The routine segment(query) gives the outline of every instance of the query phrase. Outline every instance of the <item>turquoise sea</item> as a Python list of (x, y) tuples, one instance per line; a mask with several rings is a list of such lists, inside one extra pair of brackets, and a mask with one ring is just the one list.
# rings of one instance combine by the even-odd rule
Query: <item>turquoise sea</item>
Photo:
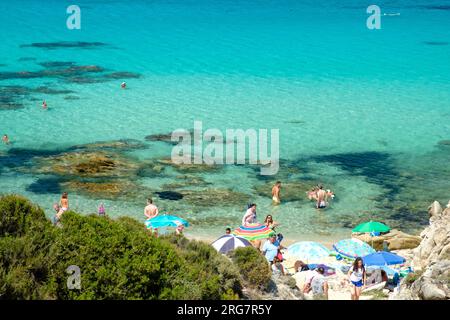
[[(86, 214), (94, 212), (103, 201), (110, 216), (128, 215), (142, 220), (146, 197), (151, 194), (160, 208), (188, 219), (193, 224), (185, 232), (191, 236), (211, 238), (221, 235), (226, 226), (238, 227), (248, 201), (257, 203), (259, 219), (272, 213), (286, 239), (333, 239), (347, 237), (353, 225), (371, 219), (381, 220), (404, 231), (416, 233), (427, 223), (427, 207), (434, 199), (446, 204), (450, 197), (450, 1), (377, 1), (382, 13), (380, 30), (369, 30), (366, 25), (368, 1), (207, 0), (82, 0), (72, 1), (0, 0), (0, 133), (10, 136), (12, 145), (0, 145), (0, 193), (21, 193), (41, 205), (51, 217), (53, 205), (71, 182), (84, 183), (84, 190), (72, 185), (69, 194), (71, 208)], [(169, 165), (150, 172), (135, 168), (170, 156), (172, 146), (166, 142), (146, 140), (145, 136), (169, 133), (178, 128), (191, 129), (195, 120), (202, 121), (204, 128), (280, 129), (280, 171), (275, 177), (263, 177), (252, 166), (227, 166), (214, 170), (178, 170)], [(46, 170), (55, 158), (70, 154), (76, 158), (75, 145), (122, 140), (142, 145), (134, 150), (107, 149), (108, 157), (122, 157), (135, 169), (110, 176), (79, 176)], [(271, 205), (270, 193), (256, 191), (278, 179), (299, 189), (321, 182), (336, 193), (336, 199), (327, 210), (317, 212), (301, 191), (277, 207)], [(81, 30), (68, 30), (66, 7), (76, 3), (81, 9)], [(87, 192), (86, 185), (122, 183), (120, 191), (114, 194)], [(211, 188), (225, 190), (221, 196), (215, 198)], [(49, 110), (40, 108), (44, 98), (48, 102)], [(122, 81), (127, 81), (127, 90), (119, 88)]]

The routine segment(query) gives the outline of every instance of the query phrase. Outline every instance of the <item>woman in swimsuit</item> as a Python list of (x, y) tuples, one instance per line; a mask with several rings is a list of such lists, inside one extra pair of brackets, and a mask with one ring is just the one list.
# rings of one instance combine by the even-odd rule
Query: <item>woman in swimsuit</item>
[(61, 197), (60, 202), (60, 209), (57, 215), (58, 220), (59, 220), (62, 214), (68, 210), (69, 206), (68, 197), (68, 193), (66, 192), (64, 192)]
[(264, 224), (269, 228), (275, 231), (276, 226), (278, 226), (278, 222), (277, 224), (273, 219), (271, 215), (267, 215), (264, 221)]

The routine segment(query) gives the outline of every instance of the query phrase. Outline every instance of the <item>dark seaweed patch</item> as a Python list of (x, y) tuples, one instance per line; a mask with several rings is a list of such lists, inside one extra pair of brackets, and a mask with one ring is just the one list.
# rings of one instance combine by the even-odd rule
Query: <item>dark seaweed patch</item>
[(32, 192), (38, 194), (52, 194), (61, 193), (62, 191), (60, 187), (60, 184), (61, 180), (57, 178), (49, 177), (51, 178), (40, 178), (36, 181), (29, 185), (26, 189), (27, 191)]
[(0, 110), (14, 110), (24, 108), (24, 104), (22, 103), (22, 99), (29, 94), (29, 90), (25, 87), (19, 86), (5, 86), (0, 88)]
[(88, 84), (101, 83), (109, 81), (108, 79), (95, 77), (84, 76), (82, 77), (71, 77), (66, 79), (67, 82), (79, 84)]
[(81, 98), (77, 96), (66, 96), (65, 95), (64, 100), (78, 100)]
[(163, 191), (161, 192), (156, 192), (159, 198), (166, 200), (170, 200), (175, 201), (181, 200), (183, 197), (184, 196), (180, 193), (172, 191)]
[(37, 59), (33, 57), (22, 57), (16, 60), (20, 62), (23, 61), (33, 61)]
[(423, 42), (424, 44), (434, 46), (445, 46), (449, 44), (449, 42), (439, 41), (427, 41)]
[(47, 94), (55, 95), (56, 94), (68, 94), (75, 93), (75, 91), (63, 89), (55, 89), (43, 86), (41, 87), (39, 87), (33, 90), (33, 92)]
[(131, 72), (115, 72), (108, 74), (104, 75), (105, 78), (114, 79), (118, 79), (135, 78), (140, 78), (141, 76), (140, 74)]
[(74, 62), (56, 61), (48, 61), (50, 62), (45, 62), (37, 63), (40, 65), (46, 68), (64, 67), (67, 67), (75, 65), (75, 63)]
[(311, 159), (317, 162), (326, 162), (335, 164), (352, 175), (360, 176), (364, 176), (368, 182), (380, 185), (389, 190), (389, 192), (384, 196), (392, 197), (400, 192), (401, 186), (396, 182), (399, 177), (398, 173), (394, 167), (390, 154), (382, 152), (369, 152), (334, 154), (332, 155), (316, 156)]
[(69, 48), (90, 49), (94, 48), (107, 46), (107, 44), (106, 43), (98, 42), (92, 42), (76, 41), (70, 42), (72, 41), (61, 41), (59, 42), (52, 42), (34, 43), (21, 45), (20, 47), (24, 48), (25, 47), (30, 47), (46, 49), (52, 49)]
[(425, 5), (420, 7), (430, 10), (435, 10), (450, 11), (450, 5)]

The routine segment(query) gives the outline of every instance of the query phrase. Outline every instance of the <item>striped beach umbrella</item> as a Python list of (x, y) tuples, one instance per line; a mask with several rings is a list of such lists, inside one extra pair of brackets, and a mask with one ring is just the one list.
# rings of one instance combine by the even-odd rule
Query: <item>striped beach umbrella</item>
[(269, 238), (271, 234), (274, 234), (274, 231), (266, 226), (267, 225), (256, 223), (252, 224), (250, 224), (243, 226), (241, 226), (235, 230), (233, 232), (234, 235), (242, 237), (250, 241), (253, 240), (257, 240)]
[(353, 238), (351, 239), (345, 239), (339, 241), (333, 245), (334, 250), (343, 256), (349, 258), (363, 257), (369, 254), (376, 252), (371, 246), (364, 242), (358, 239)]
[(230, 251), (240, 247), (244, 247), (251, 246), (250, 242), (244, 238), (232, 235), (225, 235), (215, 240), (211, 245), (220, 253), (225, 254)]
[(297, 242), (289, 246), (287, 250), (287, 254), (291, 257), (296, 258), (305, 262), (317, 261), (321, 261), (325, 257), (329, 256), (331, 252), (326, 247), (319, 243), (311, 241), (300, 241), (302, 242)]

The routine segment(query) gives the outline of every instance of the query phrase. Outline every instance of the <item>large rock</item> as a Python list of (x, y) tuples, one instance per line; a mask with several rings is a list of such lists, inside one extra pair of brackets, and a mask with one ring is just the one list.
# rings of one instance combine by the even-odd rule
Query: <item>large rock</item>
[(442, 214), (442, 208), (439, 202), (438, 201), (434, 201), (430, 206), (428, 209), (428, 210), (430, 217), (436, 217)]
[(430, 216), (430, 224), (421, 234), (422, 241), (418, 247), (412, 251), (412, 266), (414, 273), (407, 276), (402, 282), (399, 291), (390, 298), (395, 299), (414, 299), (437, 300), (450, 299), (450, 208), (449, 206), (443, 211), (439, 203), (434, 202), (429, 208)]
[(243, 292), (244, 294), (244, 299), (257, 300), (305, 300), (305, 297), (301, 291), (297, 288), (295, 279), (290, 276), (277, 276), (273, 275), (269, 284), (269, 287), (264, 291), (247, 288), (244, 288)]
[(421, 243), (421, 238), (417, 236), (407, 234), (396, 229), (392, 229), (388, 233), (377, 236), (372, 236), (366, 233), (353, 233), (351, 237), (359, 239), (371, 245), (374, 249), (379, 250), (383, 250), (383, 244), (385, 241), (389, 250), (394, 250), (409, 249), (416, 248)]

